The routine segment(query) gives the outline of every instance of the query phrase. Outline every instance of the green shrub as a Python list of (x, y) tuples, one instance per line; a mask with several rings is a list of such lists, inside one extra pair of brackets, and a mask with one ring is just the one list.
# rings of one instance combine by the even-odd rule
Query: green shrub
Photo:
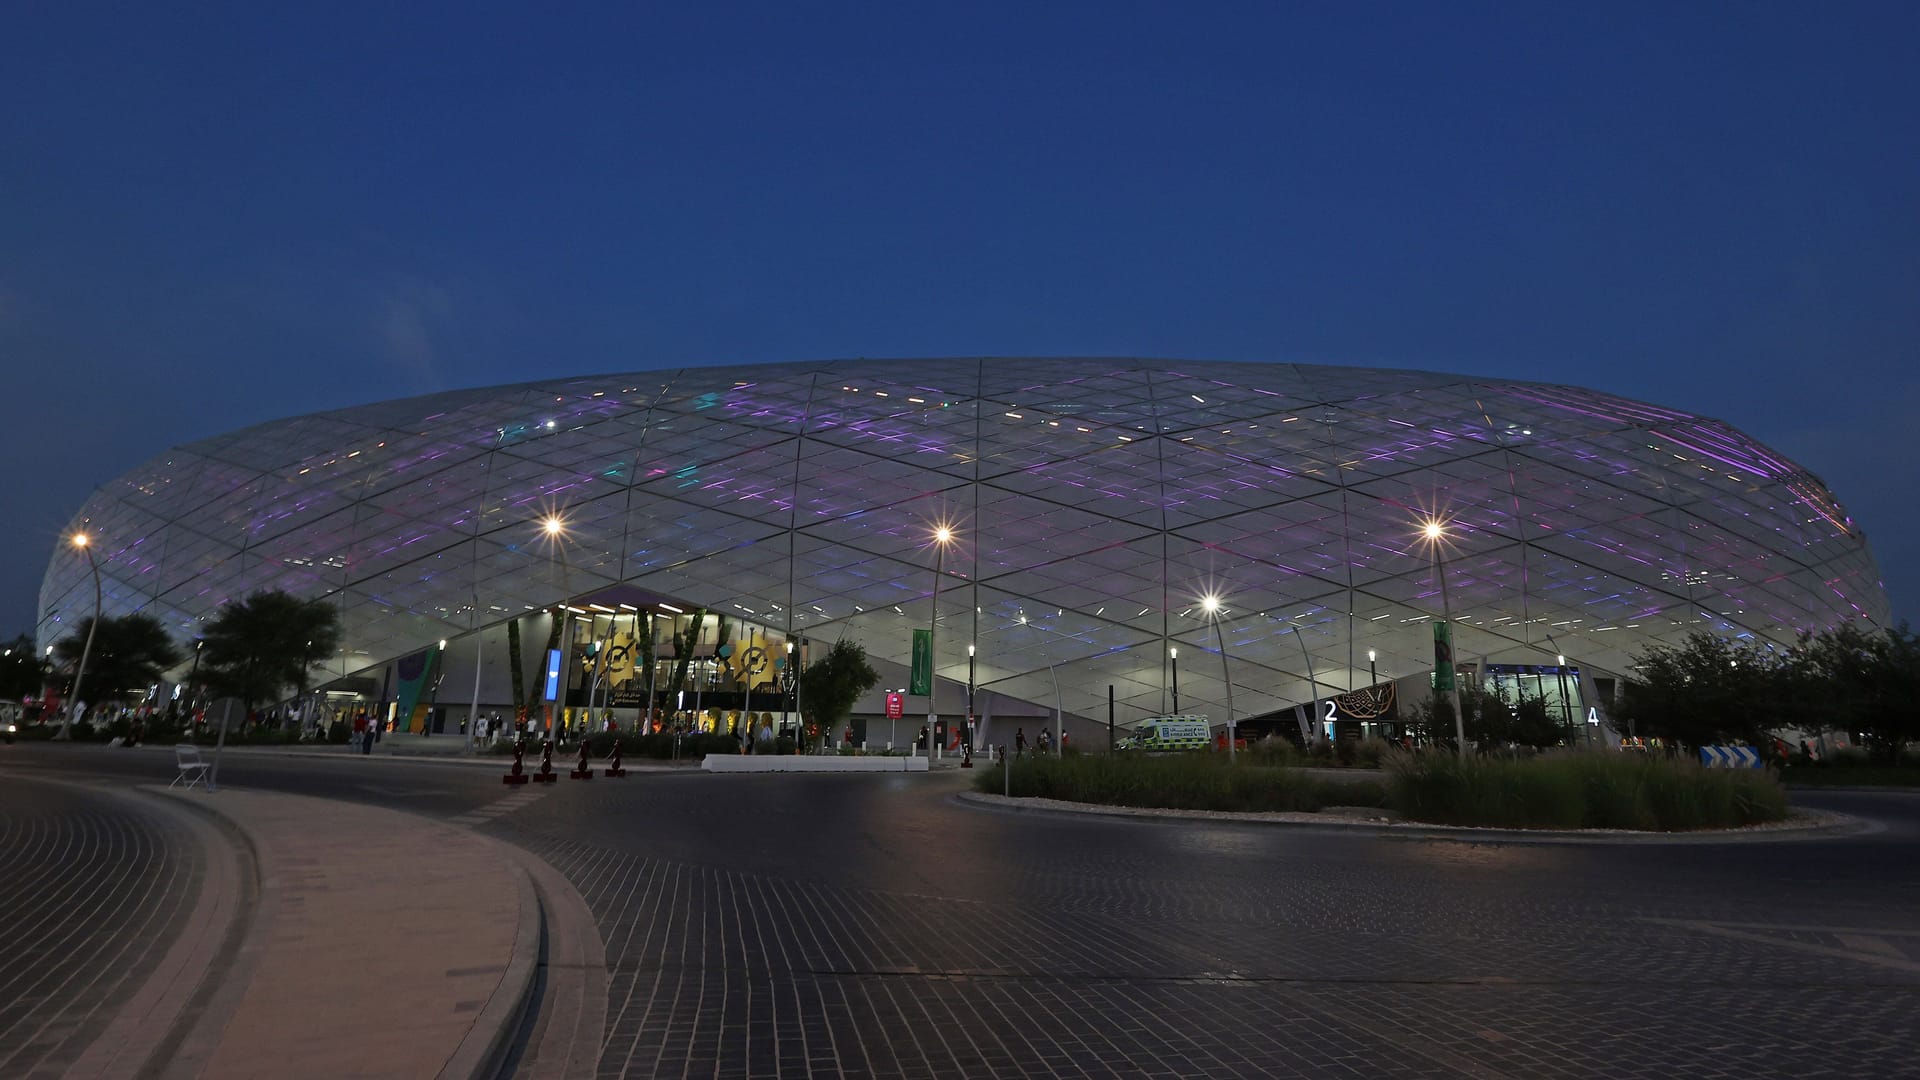
[(1395, 756), (1389, 761), (1388, 804), (1412, 820), (1445, 824), (1522, 828), (1603, 828), (1671, 831), (1742, 826), (1786, 818), (1788, 807), (1778, 776), (1768, 771), (1707, 769), (1687, 759), (1652, 755), (1597, 752), (1552, 754), (1526, 760), (1440, 754)]
[(1291, 741), (1280, 735), (1269, 735), (1249, 743), (1247, 751), (1252, 762), (1259, 765), (1280, 766), (1296, 764), (1300, 759), (1301, 755), (1299, 750)]
[(1865, 748), (1849, 746), (1832, 750), (1824, 756), (1824, 763), (1831, 766), (1848, 767), (1866, 767), (1872, 763), (1870, 754)]
[(1356, 764), (1362, 767), (1373, 768), (1379, 767), (1384, 759), (1393, 751), (1392, 745), (1377, 737), (1362, 740), (1355, 744), (1354, 760)]
[[(1013, 795), (1122, 806), (1233, 811), (1315, 811), (1326, 805), (1378, 805), (1385, 792), (1380, 786), (1326, 779), (1285, 767), (1228, 760), (1220, 754), (1193, 753), (1172, 755), (1117, 754), (1056, 757), (1030, 754), (1012, 762), (1011, 788)], [(982, 792), (1000, 793), (1007, 787), (1003, 766), (995, 765), (978, 772), (973, 785)]]

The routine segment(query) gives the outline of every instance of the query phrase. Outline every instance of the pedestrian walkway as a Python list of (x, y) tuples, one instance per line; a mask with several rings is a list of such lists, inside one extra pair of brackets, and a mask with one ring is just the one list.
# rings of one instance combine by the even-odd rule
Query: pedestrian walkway
[[(231, 928), (228, 947), (158, 973), (146, 996), (163, 1001), (191, 993), (198, 1004), (176, 1023), (123, 1012), (111, 1022), (116, 1039), (140, 1053), (92, 1053), (70, 1076), (134, 1076), (149, 1053), (148, 1075), (176, 1078), (435, 1076), (462, 1078), (492, 1075), (531, 993), (539, 949), (541, 908), (526, 873), (504, 845), (477, 834), (375, 807), (290, 795), (231, 789), (186, 794), (157, 787), (143, 789), (216, 814), (243, 836), (254, 866), (258, 895)], [(230, 899), (202, 895), (202, 905)]]
[[(429, 741), (437, 744), (433, 750), (420, 751), (416, 744), (399, 743), (385, 750), (380, 743), (370, 755), (363, 755), (358, 749), (326, 744), (301, 743), (285, 745), (227, 746), (217, 751), (211, 744), (201, 744), (201, 753), (208, 761), (217, 757), (273, 757), (331, 761), (345, 764), (377, 762), (382, 766), (400, 764), (446, 765), (495, 771), (505, 774), (511, 767), (512, 755), (487, 752), (465, 755), (463, 744), (439, 748), (444, 737), (434, 736)], [(689, 772), (699, 769), (699, 760), (687, 759), (676, 761), (629, 757), (622, 763), (629, 772)], [(571, 769), (577, 754), (555, 747), (554, 770), (564, 773)], [(530, 740), (525, 766), (528, 772), (537, 770), (540, 759), (539, 743)], [(139, 752), (172, 755), (173, 745), (151, 743), (129, 749)], [(604, 766), (606, 758), (596, 757), (591, 760), (596, 770)], [(123, 751), (101, 745), (101, 750)], [(448, 744), (457, 740), (444, 738)]]
[(510, 815), (553, 791), (555, 785), (531, 783), (509, 789), (507, 794), (483, 807), (449, 819), (449, 823), (457, 826), (474, 827), (488, 823), (500, 817)]

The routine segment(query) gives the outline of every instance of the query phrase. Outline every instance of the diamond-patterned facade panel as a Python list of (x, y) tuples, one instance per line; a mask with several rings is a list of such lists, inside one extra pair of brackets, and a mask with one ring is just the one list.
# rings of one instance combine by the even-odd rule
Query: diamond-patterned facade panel
[[(340, 603), (347, 655), (375, 665), (502, 619), (619, 586), (813, 639), (856, 639), (879, 661), (908, 664), (913, 629), (936, 625), (936, 665), (944, 679), (964, 680), (971, 644), (980, 688), (1051, 705), (1104, 719), (1109, 686), (1127, 716), (1168, 707), (1176, 649), (1182, 709), (1223, 713), (1228, 678), (1241, 716), (1363, 684), (1373, 663), (1381, 679), (1418, 675), (1430, 664), (1432, 621), (1451, 609), (1462, 659), (1541, 664), (1562, 653), (1584, 670), (1624, 674), (1637, 651), (1700, 628), (1778, 643), (1849, 620), (1886, 624), (1890, 609), (1863, 534), (1817, 477), (1717, 420), (1575, 387), (1394, 370), (1171, 360), (959, 358), (843, 361), (594, 375), (392, 401), (266, 423), (166, 451), (97, 490), (70, 525), (95, 536), (108, 612), (151, 610), (185, 639), (227, 599), (272, 586)], [(63, 545), (44, 577), (38, 631), (44, 646), (91, 609), (88, 564)]]

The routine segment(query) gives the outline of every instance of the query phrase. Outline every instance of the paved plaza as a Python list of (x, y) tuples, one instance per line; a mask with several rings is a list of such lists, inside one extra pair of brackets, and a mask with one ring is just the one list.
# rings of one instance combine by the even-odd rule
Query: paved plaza
[[(531, 854), (552, 876), (542, 893), (548, 928), (579, 951), (544, 968), (546, 992), (521, 1026), (508, 1074), (554, 1076), (945, 1076), (1920, 1077), (1920, 794), (1796, 792), (1796, 800), (1879, 822), (1863, 836), (1741, 843), (1597, 845), (1392, 838), (1362, 830), (1072, 817), (980, 807), (956, 799), (967, 776), (713, 776), (677, 768), (559, 786), (535, 797), (502, 785), (488, 763), (299, 759), (262, 753), (229, 757), (222, 778), (230, 786), (383, 806), (424, 831), (453, 826)], [(138, 751), (26, 746), (0, 769), (164, 781), (171, 759)], [(540, 1050), (559, 1029), (597, 1049), (567, 1056)], [(465, 967), (503, 963), (497, 933)], [(0, 859), (24, 867), (11, 831)], [(0, 1054), (29, 1045), (9, 1032)], [(191, 892), (191, 874), (162, 892)], [(43, 814), (78, 819), (63, 802)], [(8, 973), (23, 945), (7, 942)]]

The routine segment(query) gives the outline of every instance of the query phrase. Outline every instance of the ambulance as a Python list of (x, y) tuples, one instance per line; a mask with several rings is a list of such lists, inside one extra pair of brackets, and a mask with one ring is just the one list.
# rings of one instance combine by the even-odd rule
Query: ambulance
[(1134, 730), (1132, 735), (1120, 744), (1120, 748), (1157, 752), (1204, 750), (1211, 748), (1213, 743), (1209, 718), (1205, 715), (1182, 714), (1150, 717), (1140, 723)]

